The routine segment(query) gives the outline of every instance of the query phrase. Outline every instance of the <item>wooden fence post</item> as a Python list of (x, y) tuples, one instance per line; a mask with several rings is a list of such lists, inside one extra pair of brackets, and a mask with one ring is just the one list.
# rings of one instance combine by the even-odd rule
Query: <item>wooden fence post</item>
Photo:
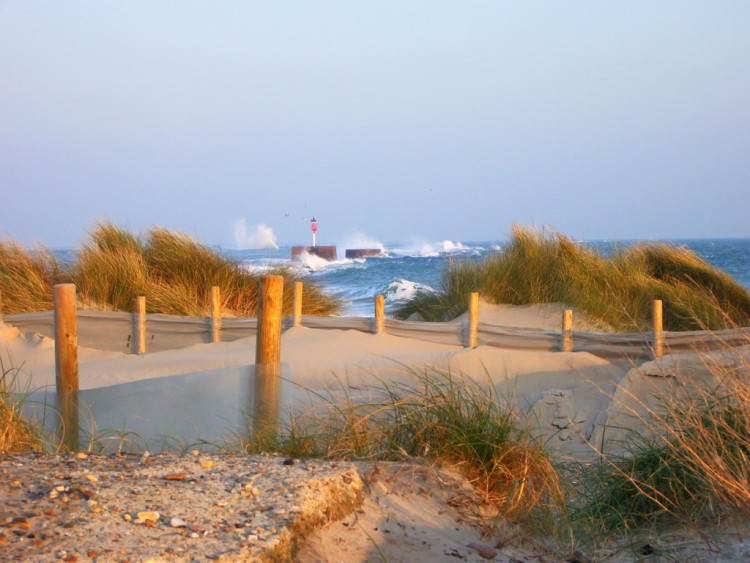
[(146, 300), (145, 296), (140, 296), (136, 298), (136, 311), (134, 315), (134, 320), (132, 326), (131, 348), (133, 353), (140, 355), (145, 354), (146, 350), (146, 327), (147, 323), (146, 314)]
[(663, 315), (662, 300), (654, 300), (652, 304), (653, 341), (652, 344), (654, 357), (658, 358), (664, 355)]
[(70, 451), (78, 450), (79, 438), (78, 395), (79, 384), (78, 375), (78, 344), (76, 306), (76, 288), (74, 284), (56, 284), (54, 288), (53, 300), (54, 304), (56, 390), (59, 415), (59, 434), (63, 446)]
[(385, 314), (384, 295), (375, 295), (375, 303), (374, 330), (374, 334), (382, 334), (385, 330)]
[(573, 352), (573, 338), (572, 334), (573, 314), (573, 309), (564, 309), (562, 315), (562, 343), (561, 350), (564, 352)]
[(220, 286), (212, 286), (211, 299), (212, 299), (211, 316), (211, 342), (214, 343), (221, 342), (221, 331), (222, 327), (221, 308)]
[(263, 434), (275, 434), (278, 417), (278, 409), (280, 385), (281, 336), (284, 277), (279, 275), (270, 275), (262, 278), (259, 284), (258, 313), (258, 324), (256, 341), (255, 390), (255, 432)]
[(302, 315), (303, 295), (303, 282), (297, 281), (294, 288), (293, 315), (292, 327), (300, 327), (302, 323), (301, 319)]
[(478, 344), (478, 317), (479, 295), (477, 292), (471, 292), (469, 300), (468, 323), (467, 348), (475, 348)]

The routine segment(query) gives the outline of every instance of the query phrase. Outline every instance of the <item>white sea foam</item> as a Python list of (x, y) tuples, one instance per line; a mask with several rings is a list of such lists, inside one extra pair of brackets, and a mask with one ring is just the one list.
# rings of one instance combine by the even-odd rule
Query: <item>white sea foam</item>
[(462, 243), (460, 242), (454, 242), (449, 240), (445, 240), (441, 242), (443, 252), (451, 252), (465, 250), (468, 248)]
[(344, 237), (343, 241), (338, 245), (346, 249), (378, 249), (382, 252), (385, 251), (385, 247), (383, 243), (374, 238), (359, 232), (354, 233)]
[(314, 271), (341, 266), (347, 266), (352, 264), (356, 261), (349, 259), (343, 259), (332, 261), (327, 260), (315, 254), (308, 253), (307, 251), (303, 251), (296, 259), (302, 266)]
[(279, 249), (276, 236), (272, 228), (263, 223), (256, 224), (253, 228), (252, 232), (249, 232), (245, 219), (239, 219), (234, 224), (234, 237), (237, 248), (242, 250), (253, 249)]
[(403, 279), (396, 279), (390, 283), (384, 292), (386, 301), (390, 303), (398, 303), (407, 301), (413, 298), (419, 293), (435, 293), (435, 289), (427, 285)]
[(289, 262), (284, 260), (269, 260), (271, 259), (255, 262), (242, 264), (242, 266), (247, 272), (260, 275), (277, 270), (279, 267), (288, 266)]
[(419, 242), (406, 246), (394, 248), (393, 252), (399, 255), (421, 257), (437, 257), (443, 254), (447, 254), (464, 252), (472, 248), (460, 242), (456, 242), (448, 240), (444, 240), (439, 242)]

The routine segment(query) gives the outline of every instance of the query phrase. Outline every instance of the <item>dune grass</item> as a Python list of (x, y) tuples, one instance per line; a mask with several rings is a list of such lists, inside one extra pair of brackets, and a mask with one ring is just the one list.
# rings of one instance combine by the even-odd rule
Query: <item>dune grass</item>
[(13, 384), (18, 372), (17, 368), (5, 366), (0, 358), (0, 453), (8, 453), (34, 451), (44, 451), (44, 441), (42, 431), (22, 416), (21, 410), (22, 402), (15, 399), (8, 390), (13, 389)]
[[(0, 243), (0, 290), (2, 294), (4, 312), (11, 313), (52, 310), (53, 284), (67, 281), (75, 283), (82, 308), (122, 311), (134, 311), (137, 296), (146, 296), (147, 312), (180, 315), (206, 316), (211, 314), (211, 288), (216, 284), (221, 290), (223, 316), (256, 317), (259, 276), (244, 269), (237, 263), (183, 234), (160, 228), (151, 229), (143, 238), (111, 224), (101, 223), (92, 230), (73, 264), (61, 267), (49, 251), (43, 249), (30, 253), (13, 242)], [(342, 303), (327, 295), (313, 282), (306, 279), (304, 289), (303, 314), (325, 316), (337, 314)], [(284, 276), (284, 314), (290, 314), (293, 301), (294, 283), (301, 278), (292, 268), (280, 267), (267, 272)]]
[(53, 292), (53, 285), (66, 280), (59, 264), (55, 259), (51, 252), (42, 248), (29, 252), (14, 241), (0, 241), (0, 303), (2, 307), (2, 312), (9, 314), (31, 311), (52, 310)]
[(281, 434), (273, 441), (263, 434), (260, 441), (250, 441), (244, 445), (251, 452), (270, 450), (297, 457), (322, 457), (330, 459), (425, 460), (454, 469), (466, 477), (487, 502), (496, 507), (499, 513), (516, 519), (525, 518), (542, 509), (558, 512), (564, 507), (564, 496), (558, 474), (543, 446), (521, 424), (516, 415), (495, 392), (489, 381), (483, 385), (466, 376), (428, 369), (422, 374), (407, 369), (402, 382), (382, 382), (375, 387), (366, 389), (340, 382), (340, 387), (325, 397), (316, 395), (318, 406), (311, 412), (295, 415)]
[[(661, 404), (658, 409), (646, 409), (642, 431), (631, 435), (626, 453), (619, 457), (604, 458), (593, 470), (579, 491), (585, 501), (573, 512), (574, 524), (588, 536), (632, 535), (644, 530), (674, 526), (699, 528), (733, 519), (750, 517), (750, 361), (746, 355), (735, 353), (736, 361), (718, 363), (707, 355), (703, 360), (708, 376), (701, 381), (680, 383), (677, 392), (667, 397), (659, 397)], [(734, 350), (726, 349), (724, 354), (734, 354)]]
[(538, 232), (515, 226), (509, 243), (503, 250), (481, 261), (471, 259), (451, 262), (443, 274), (441, 288), (437, 293), (420, 293), (396, 312), (397, 317), (406, 318), (416, 312), (429, 321), (442, 321), (454, 318), (466, 310), (469, 292), (477, 292), (488, 302), (518, 305), (559, 302), (574, 308), (615, 331), (642, 331), (651, 329), (651, 302), (658, 298), (664, 302), (664, 329), (673, 331), (719, 329), (750, 324), (750, 293), (727, 274), (710, 265), (692, 251), (667, 244), (640, 244), (615, 253), (612, 257), (606, 257), (557, 233)]

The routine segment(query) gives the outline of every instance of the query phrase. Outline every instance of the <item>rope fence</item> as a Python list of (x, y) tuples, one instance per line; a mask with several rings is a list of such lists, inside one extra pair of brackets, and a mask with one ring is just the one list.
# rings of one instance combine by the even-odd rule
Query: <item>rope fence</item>
[[(511, 349), (545, 351), (588, 352), (604, 356), (660, 356), (665, 353), (715, 347), (725, 344), (750, 343), (750, 327), (713, 331), (674, 332), (661, 330), (661, 315), (656, 316), (655, 330), (638, 333), (614, 333), (579, 331), (574, 330), (573, 310), (567, 309), (563, 312), (560, 330), (518, 328), (482, 322), (477, 309), (466, 321), (432, 322), (401, 320), (385, 318), (382, 295), (375, 296), (374, 316), (322, 317), (301, 315), (301, 291), (296, 291), (294, 313), (282, 319), (283, 330), (301, 326), (315, 329), (352, 330), (368, 333), (385, 334), (443, 344), (472, 347), (480, 345)], [(206, 317), (146, 313), (145, 298), (140, 297), (134, 313), (76, 310), (79, 345), (109, 351), (140, 354), (181, 348), (201, 343), (228, 342), (257, 335), (258, 318), (221, 317), (219, 309), (214, 307), (214, 315)], [(24, 331), (31, 331), (55, 339), (55, 311), (5, 315), (2, 320)], [(220, 298), (216, 287), (212, 293), (217, 303)], [(655, 310), (662, 306), (654, 304)]]

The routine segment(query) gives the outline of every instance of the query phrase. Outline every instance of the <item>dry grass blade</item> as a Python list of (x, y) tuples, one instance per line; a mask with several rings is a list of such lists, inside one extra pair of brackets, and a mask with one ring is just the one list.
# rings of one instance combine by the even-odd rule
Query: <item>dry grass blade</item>
[(52, 310), (52, 286), (58, 281), (61, 275), (60, 266), (50, 252), (40, 248), (32, 252), (27, 251), (15, 242), (9, 241), (0, 241), (0, 292), (2, 296), (2, 301), (3, 312), (10, 314), (31, 311)]
[(731, 347), (727, 346), (720, 351), (686, 356), (684, 361), (692, 360), (684, 369), (677, 369), (670, 394), (657, 396), (656, 406), (637, 400), (631, 412), (643, 422), (638, 434), (631, 434), (627, 454), (621, 458), (604, 458), (595, 481), (588, 481), (588, 502), (577, 513), (577, 518), (595, 530), (627, 532), (647, 526), (669, 523), (691, 526), (716, 523), (739, 516), (750, 516), (750, 346)]
[(25, 419), (22, 414), (22, 408), (23, 401), (16, 399), (10, 391), (14, 388), (14, 381), (18, 372), (17, 368), (11, 367), (7, 368), (0, 359), (0, 419), (0, 452), (7, 452), (43, 451), (44, 445), (41, 430)]

